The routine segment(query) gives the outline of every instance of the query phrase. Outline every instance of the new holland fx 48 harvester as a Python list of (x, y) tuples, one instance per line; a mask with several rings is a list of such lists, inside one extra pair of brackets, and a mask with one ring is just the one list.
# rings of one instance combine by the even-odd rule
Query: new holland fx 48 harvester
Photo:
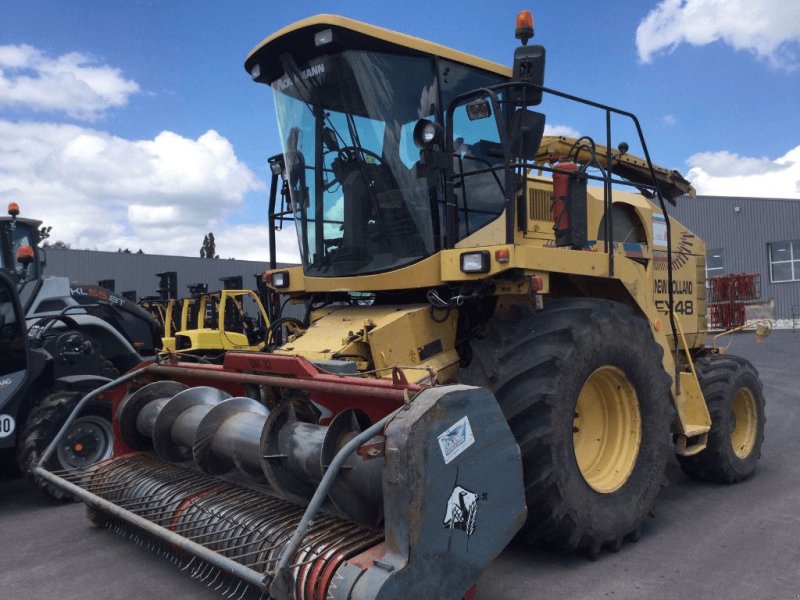
[[(674, 451), (689, 476), (734, 483), (754, 472), (763, 438), (764, 406), (761, 382), (748, 361), (706, 349), (704, 243), (668, 216), (665, 205), (694, 190), (678, 173), (653, 166), (635, 115), (543, 86), (545, 49), (527, 42), (534, 32), (529, 12), (518, 19), (517, 36), (522, 40), (511, 69), (418, 39), (335, 16), (316, 16), (288, 26), (259, 44), (245, 62), (251, 78), (272, 88), (284, 152), (270, 161), (273, 173), (270, 218), (273, 251), (276, 222), (291, 219), (297, 232), (303, 265), (264, 274), (272, 293), (270, 321), (281, 322), (279, 295), (305, 307), (304, 323), (265, 353), (229, 352), (221, 366), (172, 361), (144, 364), (98, 392), (115, 398), (116, 456), (99, 465), (76, 472), (38, 474), (85, 500), (94, 522), (128, 530), (177, 556), (189, 571), (234, 595), (255, 593), (285, 599), (463, 598), (489, 563), (515, 536), (593, 555), (637, 537), (663, 483), (666, 459)], [(547, 136), (540, 105), (585, 128), (572, 106), (599, 116), (603, 138)]]

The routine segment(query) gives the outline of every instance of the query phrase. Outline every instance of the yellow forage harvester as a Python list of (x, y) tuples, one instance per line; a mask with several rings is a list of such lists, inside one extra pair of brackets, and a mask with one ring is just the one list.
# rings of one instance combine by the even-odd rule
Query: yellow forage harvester
[[(302, 265), (265, 272), (272, 340), (264, 352), (229, 352), (220, 366), (173, 359), (141, 366), (100, 392), (116, 396), (116, 457), (90, 469), (62, 474), (40, 473), (85, 501), (95, 522), (132, 529), (178, 556), (187, 570), (234, 594), (263, 594), (282, 599), (464, 598), (485, 569), (514, 536), (593, 554), (639, 536), (641, 523), (654, 506), (670, 451), (692, 477), (732, 483), (753, 473), (763, 440), (764, 400), (758, 375), (746, 360), (706, 348), (705, 245), (667, 213), (668, 204), (691, 199), (694, 189), (679, 173), (653, 165), (637, 118), (631, 113), (544, 87), (545, 48), (530, 43), (534, 20), (526, 13), (518, 20), (519, 45), (510, 68), (406, 35), (336, 16), (319, 15), (288, 26), (259, 43), (246, 60), (247, 73), (273, 91), (283, 151), (271, 159), (270, 244), (274, 261), (276, 227), (295, 228)], [(545, 108), (573, 106), (598, 116), (600, 137), (545, 136)], [(283, 315), (288, 305), (301, 317)]]

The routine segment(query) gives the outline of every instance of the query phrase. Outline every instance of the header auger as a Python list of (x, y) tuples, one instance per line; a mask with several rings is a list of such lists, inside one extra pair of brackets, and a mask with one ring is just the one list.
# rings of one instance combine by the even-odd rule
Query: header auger
[[(96, 522), (124, 523), (176, 549), (186, 566), (204, 578), (208, 565), (242, 581), (247, 589), (284, 599), (462, 598), (513, 535), (592, 555), (639, 537), (642, 522), (654, 507), (670, 452), (677, 453), (687, 474), (732, 483), (754, 472), (763, 438), (764, 400), (758, 376), (746, 360), (720, 356), (706, 347), (705, 248), (701, 240), (667, 215), (666, 205), (693, 189), (679, 173), (654, 166), (635, 115), (543, 86), (545, 48), (527, 43), (533, 33), (533, 21), (523, 17), (512, 69), (425, 41), (336, 16), (320, 15), (292, 24), (261, 42), (244, 64), (254, 81), (272, 86), (284, 152), (271, 158), (270, 249), (276, 249), (274, 228), (289, 220), (297, 231), (302, 266), (266, 272), (268, 316), (274, 328), (287, 322), (280, 309), (289, 301), (306, 311), (267, 353), (227, 353), (221, 366), (174, 361), (145, 365), (103, 391), (116, 396), (117, 459), (69, 475), (40, 474), (85, 499)], [(599, 113), (605, 130), (600, 139), (544, 136), (544, 112), (555, 98)], [(611, 140), (614, 120), (621, 120), (635, 138)], [(643, 159), (630, 153), (632, 143), (641, 148)]]

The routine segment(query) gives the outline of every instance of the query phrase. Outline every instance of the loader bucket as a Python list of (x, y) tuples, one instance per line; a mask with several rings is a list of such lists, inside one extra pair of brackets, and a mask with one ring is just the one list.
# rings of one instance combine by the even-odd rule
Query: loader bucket
[(52, 474), (39, 466), (36, 473), (86, 502), (92, 520), (171, 554), (185, 570), (232, 595), (285, 599), (462, 598), (523, 524), (526, 517), (520, 451), (492, 394), (484, 389), (460, 385), (420, 387), (397, 375), (391, 380), (373, 380), (322, 373), (304, 358), (230, 353), (222, 366), (179, 363), (146, 365), (113, 384), (120, 398), (115, 409), (116, 457), (86, 469)]

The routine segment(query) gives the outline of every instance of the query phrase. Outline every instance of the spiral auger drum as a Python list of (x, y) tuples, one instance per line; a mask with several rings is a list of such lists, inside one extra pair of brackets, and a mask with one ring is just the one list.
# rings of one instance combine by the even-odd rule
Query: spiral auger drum
[(167, 554), (187, 571), (230, 596), (344, 600), (351, 598), (461, 598), (520, 528), (526, 516), (519, 449), (490, 391), (461, 385), (420, 388), (398, 377), (392, 382), (326, 375), (301, 358), (273, 359), (268, 370), (239, 369), (246, 354), (231, 353), (223, 367), (211, 370), (193, 365), (148, 365), (116, 386), (116, 457), (82, 471), (41, 474), (86, 502), (92, 520)]

